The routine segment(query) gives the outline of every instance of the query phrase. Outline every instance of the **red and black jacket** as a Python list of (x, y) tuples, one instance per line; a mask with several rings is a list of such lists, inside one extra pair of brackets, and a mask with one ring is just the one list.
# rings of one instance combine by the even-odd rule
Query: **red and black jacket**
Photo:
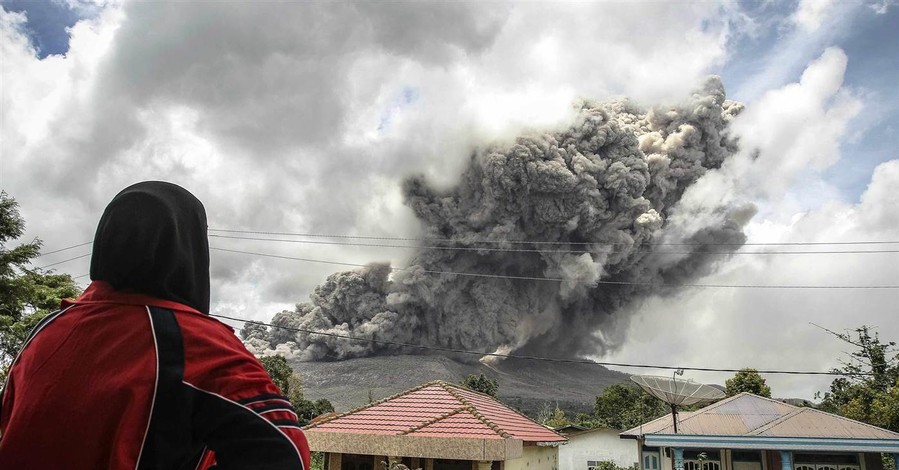
[(250, 354), (228, 326), (186, 305), (139, 294), (116, 291), (107, 283), (95, 280), (78, 300), (63, 302), (62, 309), (47, 317), (35, 328), (10, 370), (0, 403), (0, 469), (198, 469), (202, 468), (231, 469), (309, 469), (309, 448), (288, 400), (273, 383), (259, 361)]

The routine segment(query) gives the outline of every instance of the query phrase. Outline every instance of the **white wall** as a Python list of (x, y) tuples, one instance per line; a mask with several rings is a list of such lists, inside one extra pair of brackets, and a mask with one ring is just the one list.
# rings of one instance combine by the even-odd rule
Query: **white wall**
[(620, 439), (617, 430), (607, 429), (595, 429), (585, 432), (569, 435), (569, 442), (559, 448), (559, 470), (587, 470), (587, 461), (603, 461), (610, 460), (622, 467), (630, 467), (640, 460), (637, 441), (633, 439)]

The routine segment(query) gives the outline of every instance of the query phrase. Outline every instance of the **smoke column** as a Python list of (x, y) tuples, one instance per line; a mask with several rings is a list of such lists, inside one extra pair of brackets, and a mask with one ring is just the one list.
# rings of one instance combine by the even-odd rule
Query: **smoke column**
[[(366, 338), (484, 351), (500, 350), (560, 357), (600, 353), (615, 344), (611, 338), (626, 325), (626, 312), (650, 294), (665, 295), (677, 286), (707, 274), (727, 256), (713, 252), (737, 250), (746, 240), (742, 228), (754, 214), (754, 207), (721, 207), (714, 213), (692, 218), (677, 204), (686, 189), (709, 170), (718, 168), (737, 148), (724, 131), (743, 106), (727, 100), (720, 80), (712, 77), (680, 106), (645, 109), (627, 101), (577, 103), (575, 121), (564, 130), (520, 136), (513, 143), (475, 151), (457, 186), (438, 192), (422, 177), (407, 178), (403, 186), (405, 201), (423, 224), (425, 237), (450, 242), (426, 242), (422, 245), (479, 248), (468, 250), (420, 248), (405, 271), (392, 271), (386, 263), (332, 275), (311, 294), (310, 301), (275, 316), (272, 324)], [(331, 360), (402, 352), (396, 347), (249, 325), (242, 334), (250, 349), (275, 351), (300, 360)], [(554, 281), (489, 278), (427, 273), (433, 271), (563, 279)], [(689, 227), (669, 221), (675, 213), (695, 226)], [(678, 247), (658, 243), (685, 243)]]

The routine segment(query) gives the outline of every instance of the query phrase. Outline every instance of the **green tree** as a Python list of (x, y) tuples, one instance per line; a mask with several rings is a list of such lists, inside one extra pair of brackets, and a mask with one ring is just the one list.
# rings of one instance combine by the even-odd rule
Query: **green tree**
[(300, 375), (292, 370), (284, 356), (268, 356), (259, 359), (274, 382), (288, 399), (296, 412), (300, 426), (308, 424), (312, 419), (325, 413), (334, 411), (333, 405), (326, 398), (313, 401), (305, 399), (302, 387), (302, 380)]
[(630, 429), (652, 419), (665, 415), (669, 410), (667, 406), (659, 400), (646, 394), (637, 387), (626, 384), (615, 384), (606, 388), (601, 395), (596, 397), (595, 410), (596, 419), (600, 425), (622, 430)]
[(291, 391), (291, 376), (295, 374), (284, 356), (267, 356), (260, 359), (261, 362), (271, 378), (284, 395), (289, 395)]
[(625, 467), (621, 467), (617, 465), (614, 461), (600, 461), (594, 470), (635, 470), (634, 466)]
[(333, 406), (328, 399), (321, 399), (314, 401), (304, 399), (300, 402), (293, 405), (298, 417), (298, 421), (301, 426), (308, 424), (313, 419), (326, 413), (334, 412)]
[(593, 414), (583, 413), (577, 413), (575, 417), (574, 424), (590, 429), (599, 427), (602, 425)]
[(39, 239), (10, 248), (8, 244), (23, 235), (25, 230), (25, 221), (20, 215), (16, 201), (0, 190), (0, 372), (0, 380), (5, 375), (5, 371), (17, 354), (28, 334), (38, 322), (51, 312), (59, 308), (61, 299), (77, 297), (81, 292), (69, 274), (58, 274), (31, 267), (32, 260), (39, 256), (42, 243)]
[(744, 368), (737, 372), (733, 378), (726, 380), (726, 395), (729, 397), (743, 392), (747, 392), (769, 398), (771, 397), (771, 388), (766, 384), (766, 380), (762, 378), (756, 369), (748, 368)]
[(899, 353), (894, 342), (881, 342), (876, 331), (872, 335), (871, 327), (863, 325), (850, 332), (843, 334), (827, 331), (841, 340), (858, 348), (850, 354), (851, 359), (832, 371), (841, 375), (832, 382), (829, 391), (824, 394), (820, 409), (897, 432), (899, 432)]
[(325, 460), (324, 456), (324, 452), (318, 452), (314, 451), (310, 453), (311, 460), (310, 458), (310, 470), (326, 470), (324, 467)]
[(551, 428), (555, 429), (567, 426), (571, 424), (571, 422), (564, 411), (556, 404), (555, 408), (549, 414), (548, 418), (543, 421), (542, 420), (542, 424)]
[(497, 396), (499, 386), (497, 381), (489, 378), (482, 374), (475, 375), (471, 374), (461, 381), (462, 386), (471, 390), (483, 393), (495, 397)]

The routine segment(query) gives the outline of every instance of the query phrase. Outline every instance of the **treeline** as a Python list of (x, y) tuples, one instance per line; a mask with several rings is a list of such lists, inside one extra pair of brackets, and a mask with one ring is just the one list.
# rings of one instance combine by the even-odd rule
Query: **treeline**
[[(809, 406), (899, 433), (899, 352), (895, 341), (882, 342), (874, 327), (864, 325), (845, 333), (828, 332), (854, 348), (849, 361), (842, 362), (842, 367), (831, 369), (837, 377), (827, 391), (815, 393), (816, 403), (802, 401), (799, 406)], [(596, 397), (593, 413), (581, 413), (571, 416), (559, 407), (547, 404), (533, 419), (549, 427), (558, 428), (570, 425), (576, 425), (588, 428), (603, 427), (627, 430), (671, 412), (668, 405), (650, 396), (633, 384), (623, 383), (609, 386)], [(756, 369), (744, 368), (724, 383), (727, 398), (743, 391), (770, 398), (773, 391)], [(468, 376), (461, 384), (471, 389), (496, 396), (499, 383), (481, 374)], [(682, 411), (692, 411), (708, 404), (678, 408)]]

